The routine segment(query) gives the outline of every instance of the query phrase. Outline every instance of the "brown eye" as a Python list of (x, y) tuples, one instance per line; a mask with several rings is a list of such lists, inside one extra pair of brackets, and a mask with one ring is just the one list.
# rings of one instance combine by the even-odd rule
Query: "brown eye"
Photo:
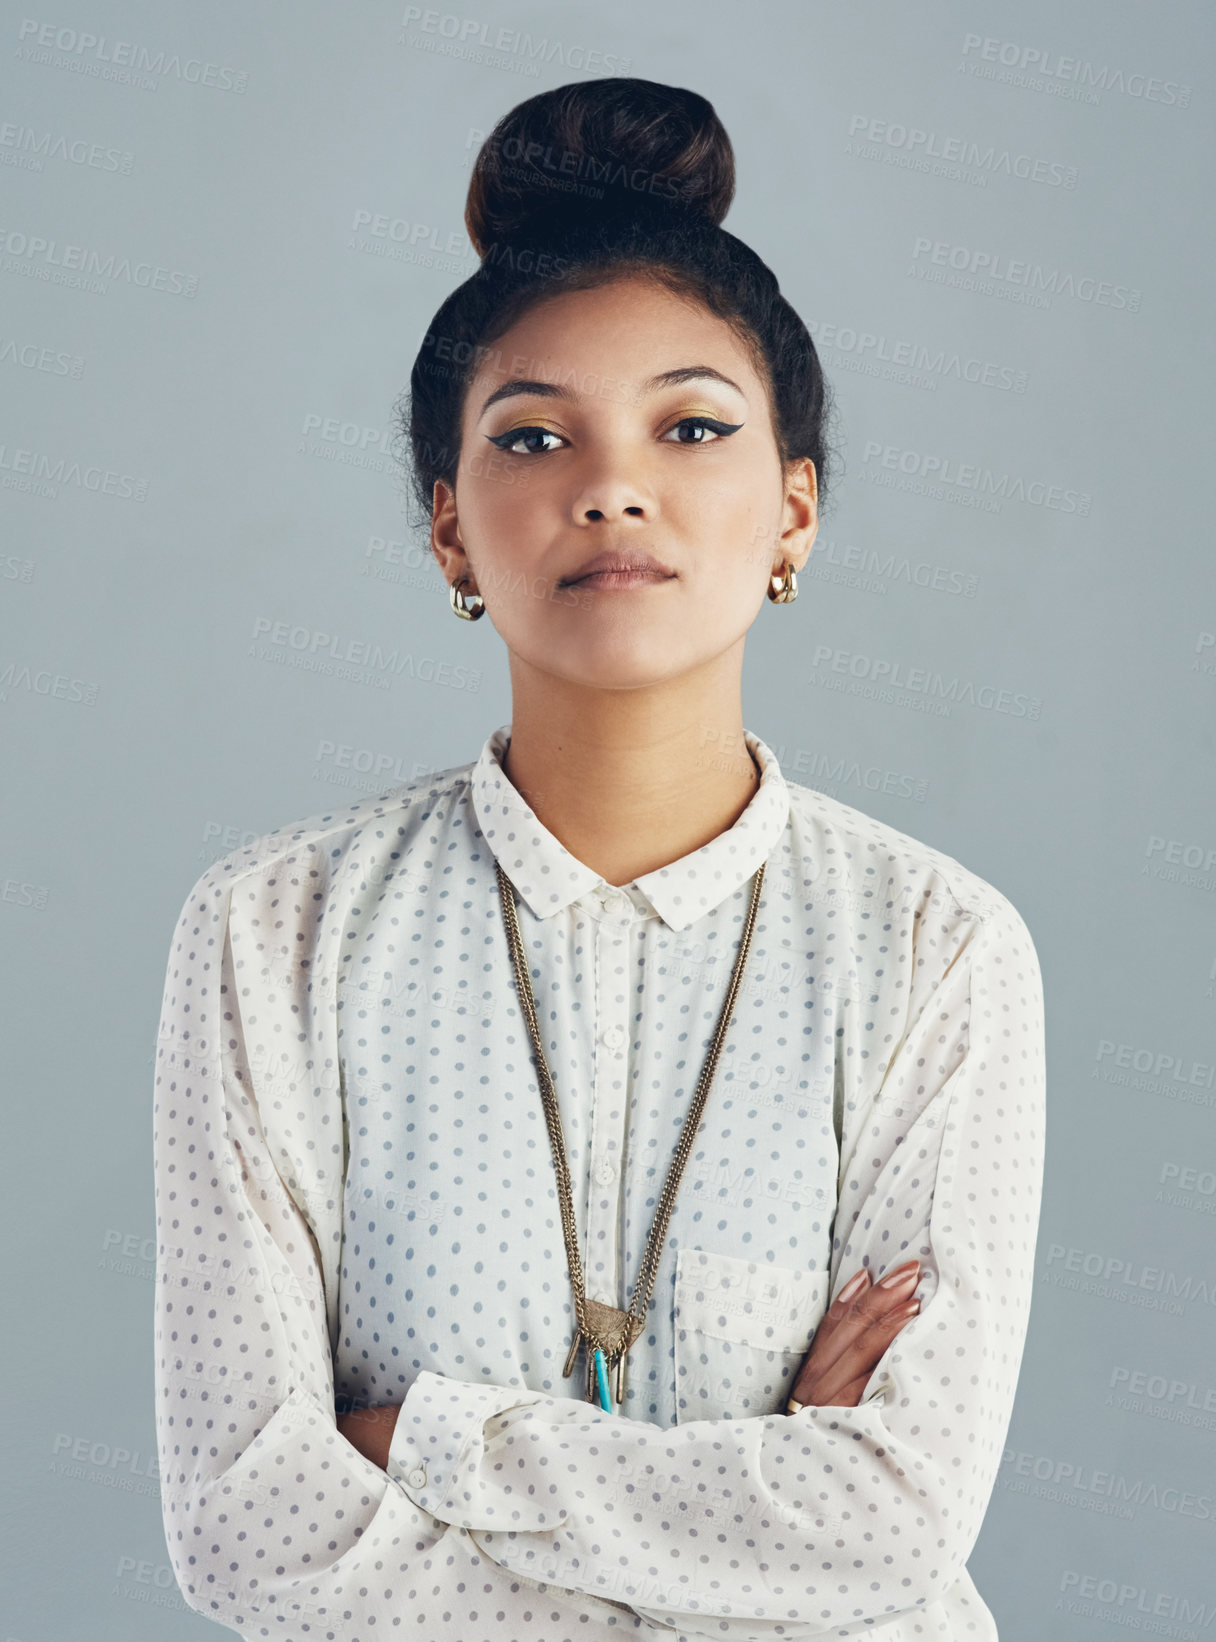
[(534, 450), (530, 452), (518, 452), (514, 448), (523, 438), (535, 436), (558, 438), (562, 437), (543, 427), (530, 425), (513, 429), (503, 435), (486, 437), (501, 450), (514, 454), (546, 454), (545, 450)]
[[(685, 428), (708, 430), (715, 435), (715, 439), (708, 440), (702, 438), (682, 439), (668, 442), (690, 443), (705, 443), (716, 442), (717, 438), (730, 436), (744, 424), (728, 424), (715, 419), (701, 416), (681, 418), (668, 433)], [(668, 440), (666, 434), (663, 439)]]

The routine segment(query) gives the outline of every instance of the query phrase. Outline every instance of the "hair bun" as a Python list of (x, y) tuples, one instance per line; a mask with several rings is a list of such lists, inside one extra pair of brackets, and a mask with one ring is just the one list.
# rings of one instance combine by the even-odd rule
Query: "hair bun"
[(732, 143), (709, 100), (692, 91), (638, 78), (611, 77), (556, 87), (517, 104), (497, 124), (479, 149), (468, 191), (465, 222), (472, 243), (483, 259), (489, 247), (571, 229), (580, 223), (652, 218), (656, 223), (686, 214), (719, 225), (731, 204), (736, 179)]

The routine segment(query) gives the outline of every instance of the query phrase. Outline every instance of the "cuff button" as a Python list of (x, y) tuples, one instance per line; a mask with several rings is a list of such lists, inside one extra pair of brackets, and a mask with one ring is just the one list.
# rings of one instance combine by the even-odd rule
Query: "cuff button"
[(412, 1488), (422, 1488), (426, 1482), (426, 1469), (425, 1464), (421, 1464), (408, 1473), (407, 1480)]

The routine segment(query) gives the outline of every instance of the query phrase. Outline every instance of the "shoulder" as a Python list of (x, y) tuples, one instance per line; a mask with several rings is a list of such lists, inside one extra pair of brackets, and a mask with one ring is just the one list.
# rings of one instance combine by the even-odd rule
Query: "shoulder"
[(811, 859), (816, 862), (823, 890), (848, 896), (852, 904), (866, 908), (874, 917), (904, 909), (921, 914), (932, 911), (948, 918), (970, 920), (984, 927), (985, 937), (1034, 945), (1020, 913), (1006, 894), (972, 868), (938, 848), (840, 800), (788, 779), (792, 819), (802, 833)]
[(187, 899), (187, 909), (226, 899), (237, 885), (270, 882), (276, 874), (289, 874), (295, 882), (307, 876), (329, 884), (348, 862), (357, 867), (360, 859), (381, 861), (396, 848), (404, 847), (430, 821), (441, 820), (468, 792), (474, 761), (467, 761), (373, 794), (336, 803), (302, 818), (283, 823), (213, 861), (197, 879)]

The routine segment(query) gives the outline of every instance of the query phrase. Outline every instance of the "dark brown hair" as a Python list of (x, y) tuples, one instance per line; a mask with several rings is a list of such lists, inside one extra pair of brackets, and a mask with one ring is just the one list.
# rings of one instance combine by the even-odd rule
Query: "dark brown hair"
[(640, 275), (686, 299), (692, 298), (731, 326), (769, 390), (777, 448), (783, 463), (806, 456), (815, 463), (821, 512), (829, 474), (827, 434), (832, 402), (812, 339), (764, 261), (742, 241), (719, 226), (734, 196), (735, 172), (732, 144), (711, 103), (695, 92), (642, 79), (613, 77), (554, 88), (518, 104), (501, 119), (479, 150), (468, 192), (465, 223), (482, 264), (438, 309), (415, 360), (408, 391), (395, 406), (399, 435), (408, 441), (410, 481), (424, 520), (430, 521), (436, 479), (455, 485), (465, 393), (487, 351), (528, 309), (563, 292), (596, 288), (625, 275)]

